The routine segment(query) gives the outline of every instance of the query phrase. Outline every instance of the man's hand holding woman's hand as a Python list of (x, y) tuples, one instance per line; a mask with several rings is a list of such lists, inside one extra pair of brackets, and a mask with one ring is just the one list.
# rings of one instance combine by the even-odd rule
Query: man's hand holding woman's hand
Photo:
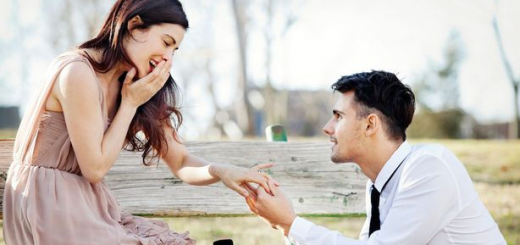
[(250, 193), (249, 197), (246, 197), (246, 201), (251, 211), (258, 215), (271, 225), (272, 228), (280, 230), (286, 237), (288, 234), (291, 226), (296, 216), (292, 203), (288, 196), (279, 188), (279, 184), (269, 177), (268, 180), (269, 193), (263, 188), (253, 188), (248, 185), (248, 190)]
[(264, 191), (270, 193), (271, 191), (268, 185), (269, 176), (259, 172), (259, 170), (269, 168), (273, 166), (273, 163), (268, 163), (264, 164), (260, 164), (250, 169), (241, 167), (231, 166), (233, 165), (213, 164), (210, 167), (210, 174), (217, 177), (229, 188), (235, 191), (239, 194), (246, 198), (251, 194), (248, 190), (248, 187), (252, 188), (250, 183), (254, 183), (259, 185), (259, 187), (261, 186)]

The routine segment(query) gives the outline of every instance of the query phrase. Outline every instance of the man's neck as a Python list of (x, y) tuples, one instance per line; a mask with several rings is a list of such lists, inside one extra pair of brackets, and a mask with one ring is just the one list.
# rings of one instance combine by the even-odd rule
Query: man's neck
[(357, 162), (365, 175), (374, 183), (375, 183), (377, 177), (384, 166), (388, 161), (392, 155), (396, 152), (399, 147), (403, 142), (401, 141), (386, 141), (383, 143), (375, 144), (370, 148), (360, 161)]

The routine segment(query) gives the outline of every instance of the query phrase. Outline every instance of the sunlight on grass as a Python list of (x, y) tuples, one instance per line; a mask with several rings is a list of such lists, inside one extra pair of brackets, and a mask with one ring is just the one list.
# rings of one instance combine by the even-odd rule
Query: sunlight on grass
[(489, 182), (499, 184), (520, 184), (520, 140), (511, 141), (499, 140), (412, 140), (412, 143), (429, 143), (433, 142), (442, 144), (454, 152), (465, 166), (470, 174), (473, 180), (479, 182)]
[[(258, 217), (227, 217), (225, 218), (177, 218), (163, 219), (169, 224), (171, 228), (177, 231), (182, 232), (186, 230), (190, 231), (192, 237), (197, 240), (197, 245), (211, 245), (213, 241), (220, 239), (231, 238), (235, 244), (260, 245), (284, 245), (283, 237), (279, 231), (273, 229)], [(357, 237), (365, 219), (364, 217), (345, 218), (323, 217), (313, 217), (308, 219), (317, 224), (326, 226), (331, 229), (336, 230), (347, 236)]]

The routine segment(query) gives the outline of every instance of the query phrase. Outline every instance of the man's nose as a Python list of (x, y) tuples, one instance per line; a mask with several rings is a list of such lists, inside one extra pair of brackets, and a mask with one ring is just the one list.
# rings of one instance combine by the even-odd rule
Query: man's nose
[(324, 133), (328, 135), (332, 135), (334, 132), (334, 128), (332, 126), (332, 119), (330, 120), (324, 125), (323, 129), (322, 129)]

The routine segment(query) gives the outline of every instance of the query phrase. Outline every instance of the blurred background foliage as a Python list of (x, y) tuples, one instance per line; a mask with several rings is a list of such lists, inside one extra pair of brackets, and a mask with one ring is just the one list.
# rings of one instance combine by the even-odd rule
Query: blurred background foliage
[[(331, 115), (330, 108), (334, 101), (330, 85), (343, 75), (374, 69), (384, 69), (397, 73), (417, 94), (417, 113), (409, 132), (411, 138), (515, 139), (519, 137), (518, 97), (520, 44), (520, 34), (513, 28), (520, 23), (519, 4), (511, 0), (489, 1), (428, 1), (394, 0), (389, 2), (371, 1), (264, 0), (254, 1), (238, 0), (218, 1), (195, 0), (183, 2), (191, 25), (176, 58), (172, 73), (182, 89), (181, 108), (186, 120), (180, 132), (186, 139), (235, 140), (254, 137), (263, 137), (263, 129), (270, 124), (283, 124), (291, 137), (323, 137), (321, 127)], [(0, 74), (0, 129), (16, 128), (22, 114), (41, 76), (52, 59), (60, 53), (71, 49), (95, 34), (113, 1), (90, 0), (86, 1), (58, 0), (6, 0), (0, 3)], [(440, 19), (435, 13), (442, 13), (446, 16)]]

